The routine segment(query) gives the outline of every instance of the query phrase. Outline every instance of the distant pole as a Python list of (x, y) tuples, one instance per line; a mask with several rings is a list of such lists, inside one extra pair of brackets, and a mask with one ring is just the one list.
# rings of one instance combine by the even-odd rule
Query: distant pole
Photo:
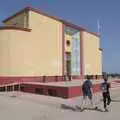
[(14, 92), (14, 84), (12, 82), (11, 86), (12, 84), (12, 92)]
[(19, 79), (19, 87), (18, 85), (19, 89), (19, 95), (20, 93), (20, 85), (21, 83)]
[[(102, 27), (100, 21), (101, 20), (97, 20), (97, 33), (99, 36), (100, 41), (101, 39), (101, 33), (102, 29), (101, 31)], [(102, 51), (101, 61), (103, 58), (103, 53)], [(103, 69), (103, 61), (102, 63), (102, 69)], [(101, 74), (102, 76), (102, 73)], [(103, 71), (103, 70), (102, 70), (102, 71)]]
[(5, 86), (5, 92), (7, 92), (7, 83)]
[(97, 20), (97, 32), (100, 37), (101, 32), (100, 34), (101, 30), (100, 32), (101, 27), (100, 24), (100, 20)]

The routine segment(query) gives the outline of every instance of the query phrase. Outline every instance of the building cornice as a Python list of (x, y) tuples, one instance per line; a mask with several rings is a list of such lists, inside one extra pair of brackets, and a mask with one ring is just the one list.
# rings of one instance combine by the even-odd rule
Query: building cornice
[(58, 21), (62, 22), (64, 24), (76, 29), (78, 29), (78, 30), (87, 32), (96, 36), (99, 37), (99, 35), (97, 33), (88, 31), (88, 30), (83, 27), (73, 24), (72, 23), (61, 19), (54, 16), (51, 16), (37, 9), (33, 8), (29, 6), (26, 7), (18, 12), (7, 18), (8, 19), (3, 20), (3, 24), (4, 23), (17, 16), (22, 13), (30, 11), (30, 10), (37, 13), (45, 16)]

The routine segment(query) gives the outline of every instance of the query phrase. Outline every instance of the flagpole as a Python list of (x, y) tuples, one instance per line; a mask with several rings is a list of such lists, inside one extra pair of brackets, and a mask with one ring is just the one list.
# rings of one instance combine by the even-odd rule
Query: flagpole
[(97, 20), (97, 32), (100, 37), (100, 27), (101, 29), (100, 24), (100, 20)]
[[(99, 37), (100, 41), (101, 40), (101, 36), (102, 30), (101, 31), (102, 27), (100, 21), (101, 20), (97, 20), (97, 32), (99, 33), (97, 33)], [(103, 56), (103, 52), (101, 55)], [(103, 71), (103, 67), (102, 67), (102, 71)], [(102, 66), (104, 66), (103, 65), (101, 62)], [(102, 57), (101, 59), (103, 59)]]

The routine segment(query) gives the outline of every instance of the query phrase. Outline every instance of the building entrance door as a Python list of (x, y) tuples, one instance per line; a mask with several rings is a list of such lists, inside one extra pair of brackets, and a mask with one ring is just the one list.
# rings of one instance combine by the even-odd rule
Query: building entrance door
[(72, 53), (68, 52), (66, 54), (66, 73), (69, 78), (70, 81), (71, 79), (71, 54)]

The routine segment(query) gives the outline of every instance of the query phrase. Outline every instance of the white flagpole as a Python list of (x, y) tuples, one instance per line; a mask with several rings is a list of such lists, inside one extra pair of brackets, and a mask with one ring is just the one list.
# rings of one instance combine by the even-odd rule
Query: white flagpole
[(100, 24), (100, 20), (97, 20), (97, 29), (98, 35), (100, 35), (100, 31), (101, 27)]

